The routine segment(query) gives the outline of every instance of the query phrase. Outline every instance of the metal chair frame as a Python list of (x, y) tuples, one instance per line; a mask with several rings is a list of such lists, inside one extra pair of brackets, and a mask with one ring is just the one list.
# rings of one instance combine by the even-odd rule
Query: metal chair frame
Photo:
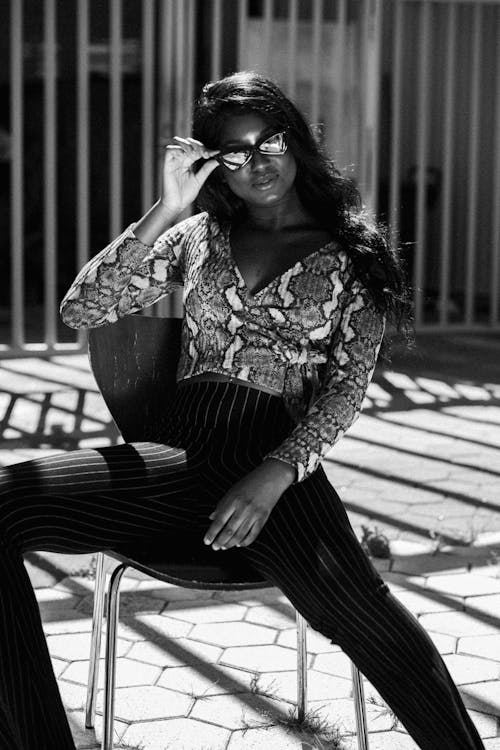
[[(161, 389), (156, 393), (160, 400), (168, 393), (168, 382), (172, 385), (180, 335), (179, 320), (130, 316), (113, 325), (91, 331), (89, 337), (89, 352), (92, 370), (105, 401), (126, 442), (158, 438), (162, 410), (156, 399), (152, 398), (154, 409), (149, 412), (139, 385), (147, 382), (147, 394), (151, 399), (151, 373)], [(95, 721), (99, 660), (101, 646), (103, 618), (106, 609), (107, 629), (105, 655), (105, 672), (102, 750), (113, 750), (115, 681), (116, 667), (116, 643), (119, 618), (119, 603), (120, 583), (127, 568), (133, 568), (147, 574), (152, 578), (199, 590), (246, 590), (264, 588), (273, 584), (252, 571), (249, 576), (231, 578), (223, 568), (222, 580), (203, 580), (203, 570), (199, 569), (196, 576), (184, 577), (176, 569), (168, 573), (168, 563), (163, 563), (160, 570), (138, 558), (113, 551), (99, 552), (97, 558), (91, 642), (86, 703), (86, 728), (93, 728)], [(296, 610), (297, 636), (297, 716), (300, 722), (305, 717), (307, 700), (307, 622)], [(368, 750), (368, 736), (363, 684), (361, 674), (351, 661), (358, 750)], [(130, 420), (135, 408), (130, 408), (128, 391), (133, 390), (132, 396), (138, 402), (143, 420), (156, 415), (156, 425), (151, 421), (137, 434), (135, 424), (130, 432)], [(110, 577), (105, 608), (106, 589), (105, 557), (113, 558), (117, 564)], [(124, 373), (127, 368), (132, 369), (124, 386)], [(160, 346), (162, 350), (162, 358), (156, 356)], [(116, 353), (125, 352), (128, 358)], [(135, 359), (131, 364), (131, 351)]]

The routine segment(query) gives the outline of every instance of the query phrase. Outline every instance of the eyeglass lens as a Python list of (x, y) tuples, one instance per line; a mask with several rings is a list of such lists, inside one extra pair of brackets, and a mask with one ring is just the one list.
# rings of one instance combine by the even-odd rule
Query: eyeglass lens
[(224, 153), (220, 155), (220, 159), (229, 169), (236, 170), (245, 165), (251, 158), (254, 152), (258, 150), (260, 153), (267, 154), (281, 155), (285, 153), (287, 147), (285, 131), (271, 135), (259, 144), (255, 146)]

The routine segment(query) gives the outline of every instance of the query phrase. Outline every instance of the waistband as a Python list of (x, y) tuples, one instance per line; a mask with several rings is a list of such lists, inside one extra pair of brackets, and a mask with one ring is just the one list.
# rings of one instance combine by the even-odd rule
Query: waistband
[(240, 433), (247, 432), (250, 440), (255, 434), (269, 433), (285, 436), (295, 426), (283, 402), (282, 397), (235, 382), (201, 381), (190, 379), (178, 387), (170, 414), (188, 424), (194, 424), (217, 430), (222, 430)]

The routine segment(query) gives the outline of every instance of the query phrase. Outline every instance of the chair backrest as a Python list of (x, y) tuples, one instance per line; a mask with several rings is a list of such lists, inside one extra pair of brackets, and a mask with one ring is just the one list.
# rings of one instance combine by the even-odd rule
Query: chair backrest
[(181, 320), (174, 318), (158, 318), (139, 315), (129, 315), (113, 324), (89, 330), (88, 340), (89, 354), (92, 371), (105, 402), (117, 426), (126, 442), (162, 441), (164, 417), (175, 393), (176, 372), (180, 349), (181, 331)]

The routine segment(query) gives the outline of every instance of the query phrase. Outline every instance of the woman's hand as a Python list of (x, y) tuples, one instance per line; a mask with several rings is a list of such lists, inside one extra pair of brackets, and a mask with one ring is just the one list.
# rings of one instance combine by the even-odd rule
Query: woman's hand
[[(214, 169), (218, 166), (218, 162), (212, 158), (220, 151), (207, 149), (201, 142), (192, 138), (183, 138), (176, 136), (172, 139), (175, 143), (166, 146), (160, 202), (171, 215), (179, 214), (195, 200), (203, 184)], [(194, 164), (201, 159), (207, 160), (196, 172), (193, 168)]]
[(274, 507), (285, 490), (295, 481), (296, 471), (292, 466), (276, 459), (268, 459), (234, 485), (219, 502), (215, 510), (210, 516), (212, 522), (204, 538), (205, 544), (212, 545), (214, 550), (225, 549), (236, 546), (248, 546), (256, 539)]

